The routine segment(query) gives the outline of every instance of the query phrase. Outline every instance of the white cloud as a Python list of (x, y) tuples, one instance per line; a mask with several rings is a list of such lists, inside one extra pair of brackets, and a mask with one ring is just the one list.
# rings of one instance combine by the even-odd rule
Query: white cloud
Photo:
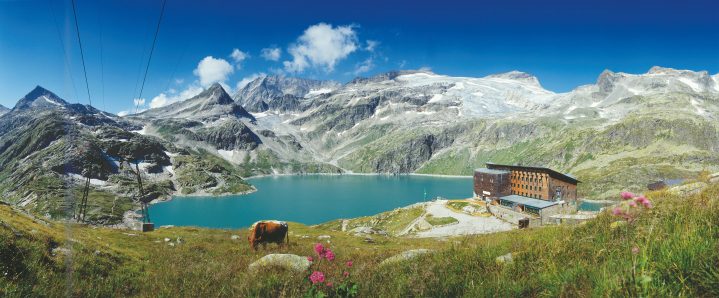
[(145, 104), (145, 99), (143, 98), (137, 98), (133, 100), (133, 104), (136, 106), (144, 106)]
[(236, 48), (235, 48), (230, 55), (231, 58), (235, 61), (237, 70), (241, 69), (241, 62), (242, 62), (250, 57), (250, 55), (246, 52), (244, 52)]
[(197, 95), (205, 89), (195, 83), (187, 87), (186, 89), (179, 93), (171, 92), (173, 90), (169, 90), (166, 92), (161, 93), (153, 98), (150, 102), (149, 105), (150, 108), (157, 108), (161, 107), (183, 100), (188, 99)]
[(211, 56), (207, 56), (199, 62), (197, 68), (192, 72), (199, 77), (201, 85), (206, 86), (216, 82), (221, 82), (226, 81), (229, 75), (234, 72), (234, 69), (230, 63), (223, 59), (217, 59)]
[(271, 47), (273, 48), (263, 48), (261, 51), (261, 56), (265, 59), (269, 61), (279, 61), (279, 60), (281, 56), (281, 49), (276, 47)]
[(245, 77), (239, 81), (238, 82), (236, 85), (236, 88), (239, 92), (239, 90), (247, 85), (247, 84), (260, 77), (264, 77), (267, 76), (266, 73), (255, 73)]
[(288, 52), (292, 56), (292, 60), (283, 62), (285, 70), (289, 72), (301, 72), (310, 67), (319, 67), (323, 68), (328, 72), (333, 71), (336, 64), (347, 57), (348, 55), (357, 50), (358, 44), (357, 36), (352, 25), (332, 27), (334, 26), (324, 23), (320, 23), (315, 25), (308, 27), (298, 39), (296, 43), (288, 48)]
[(354, 72), (353, 70), (354, 75), (357, 75), (368, 72), (370, 70), (374, 67), (373, 59), (371, 57), (369, 58), (368, 58), (362, 62), (357, 64), (355, 67)]
[(240, 50), (236, 48), (232, 50), (231, 57), (236, 62), (241, 62), (249, 58), (249, 54)]
[(371, 40), (367, 40), (366, 43), (367, 44), (365, 48), (366, 51), (373, 52), (380, 43), (379, 41)]
[(170, 104), (170, 100), (171, 101), (166, 93), (160, 93), (160, 94), (156, 96), (151, 100), (149, 104), (150, 108), (156, 108), (164, 106)]
[(121, 111), (117, 113), (117, 116), (122, 117), (129, 115), (129, 111), (128, 111), (124, 110), (126, 111)]

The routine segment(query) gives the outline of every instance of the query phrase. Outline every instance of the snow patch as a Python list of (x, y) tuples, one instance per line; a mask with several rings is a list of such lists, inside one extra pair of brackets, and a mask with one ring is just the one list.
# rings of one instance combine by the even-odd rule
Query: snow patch
[(327, 88), (321, 88), (323, 89), (310, 90), (305, 96), (305, 98), (307, 98), (315, 96), (332, 92), (335, 89)]
[[(90, 184), (96, 186), (106, 186), (107, 184), (107, 182), (102, 180), (96, 179), (90, 179)], [(81, 175), (72, 173), (68, 175), (74, 179), (82, 181), (82, 182), (86, 181), (87, 178)]]
[(694, 91), (697, 92), (701, 92), (701, 88), (698, 83), (695, 82), (687, 78), (681, 77), (677, 79), (678, 80), (688, 86)]
[(700, 102), (694, 98), (691, 99), (691, 104), (694, 108), (697, 114), (703, 116), (707, 115), (708, 113), (707, 111), (702, 108), (701, 109)]
[(41, 97), (45, 100), (45, 101), (50, 103), (54, 105), (60, 106), (62, 107), (63, 105), (62, 104), (57, 102), (57, 101), (51, 99), (45, 95)]
[(442, 100), (444, 96), (441, 94), (436, 94), (427, 102), (430, 103), (437, 102)]
[(269, 112), (265, 111), (265, 112), (256, 113), (252, 113), (250, 114), (256, 118), (261, 118), (265, 117), (269, 115)]
[(142, 126), (144, 127), (140, 130), (135, 131), (131, 131), (131, 132), (140, 134), (141, 135), (146, 135), (147, 133), (147, 126)]
[(573, 105), (569, 107), (564, 113), (565, 115), (569, 114), (577, 108), (577, 106), (575, 105)]
[(175, 172), (173, 166), (166, 166), (162, 168), (165, 169), (163, 170), (169, 173), (173, 176), (175, 176)]
[(225, 150), (217, 149), (218, 153), (224, 158), (228, 160), (231, 160), (234, 155), (235, 155), (236, 151), (232, 150)]

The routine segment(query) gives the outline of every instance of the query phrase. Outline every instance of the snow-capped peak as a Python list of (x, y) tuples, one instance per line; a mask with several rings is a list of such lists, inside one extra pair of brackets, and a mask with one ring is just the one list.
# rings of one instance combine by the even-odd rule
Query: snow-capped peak
[(38, 85), (31, 91), (26, 95), (18, 101), (14, 108), (16, 110), (26, 109), (31, 107), (50, 108), (65, 108), (68, 104), (67, 102), (52, 92)]
[(513, 70), (514, 71), (487, 76), (487, 78), (497, 78), (504, 79), (513, 80), (537, 86), (541, 86), (537, 77), (531, 74), (524, 72)]

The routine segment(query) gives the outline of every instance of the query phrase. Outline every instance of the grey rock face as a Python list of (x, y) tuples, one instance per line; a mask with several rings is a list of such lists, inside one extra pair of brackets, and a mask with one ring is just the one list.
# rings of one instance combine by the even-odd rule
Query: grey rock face
[(255, 122), (255, 118), (233, 100), (220, 84), (215, 83), (207, 89), (194, 97), (162, 107), (148, 110), (137, 115), (138, 118), (173, 118), (206, 121), (214, 121), (224, 117), (246, 118)]
[(295, 96), (291, 94), (285, 94), (285, 95), (271, 99), (267, 105), (266, 109), (282, 112), (297, 111), (301, 110), (302, 98)]
[(448, 147), (453, 143), (458, 134), (463, 131), (463, 127), (454, 127), (436, 134), (423, 134), (403, 143), (381, 155), (377, 156), (374, 162), (374, 170), (379, 173), (409, 173), (419, 168), (425, 162), (431, 159), (435, 152)]
[(14, 108), (14, 110), (23, 110), (31, 108), (53, 109), (57, 109), (67, 107), (68, 103), (53, 93), (47, 90), (40, 86), (36, 86), (35, 88), (21, 99), (18, 102)]
[(273, 111), (275, 107), (282, 107), (287, 108), (286, 104), (272, 102), (277, 101), (286, 101), (285, 95), (291, 95), (297, 100), (302, 99), (312, 91), (321, 90), (333, 90), (340, 86), (337, 82), (325, 81), (279, 76), (274, 76), (266, 76), (258, 78), (249, 83), (239, 90), (233, 97), (238, 103), (248, 110), (254, 112), (262, 112), (269, 109)]
[(227, 120), (220, 125), (212, 127), (202, 128), (196, 131), (197, 132), (193, 135), (195, 140), (209, 143), (215, 145), (217, 149), (230, 150), (240, 149), (243, 150), (254, 150), (261, 142), (260, 138), (245, 125), (245, 124), (238, 120)]

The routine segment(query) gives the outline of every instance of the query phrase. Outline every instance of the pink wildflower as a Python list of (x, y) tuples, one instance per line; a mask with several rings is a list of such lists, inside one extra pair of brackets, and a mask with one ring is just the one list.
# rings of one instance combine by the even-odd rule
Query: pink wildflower
[(644, 207), (648, 209), (651, 209), (653, 207), (652, 203), (648, 200), (646, 200), (643, 204)]
[(612, 214), (616, 216), (622, 215), (623, 214), (623, 210), (619, 207), (615, 207), (613, 210)]
[(347, 267), (352, 267), (353, 263), (352, 261), (347, 261), (346, 264)]
[(314, 271), (310, 276), (309, 278), (313, 284), (321, 283), (325, 281), (325, 277), (323, 273), (318, 271)]
[(333, 285), (333, 283), (331, 282), (327, 282), (325, 285), (328, 287), (332, 287)]
[(308, 256), (307, 259), (309, 262), (313, 262), (313, 258), (310, 256)]
[(335, 259), (335, 255), (331, 250), (327, 249), (325, 252), (324, 257), (329, 261), (333, 261)]
[(325, 249), (321, 243), (317, 243), (314, 247), (315, 252), (320, 256), (320, 257), (324, 255)]
[(639, 253), (639, 251), (640, 251), (638, 247), (634, 246), (631, 250), (632, 254), (636, 254), (635, 255)]
[(344, 271), (343, 274), (343, 275), (346, 279), (350, 274), (348, 271)]
[(626, 192), (621, 192), (621, 196), (623, 200), (627, 200), (631, 199), (636, 195), (632, 194), (634, 193), (628, 192), (624, 191)]
[(638, 204), (634, 201), (630, 201), (629, 204), (629, 206), (634, 207), (638, 206), (636, 205)]

